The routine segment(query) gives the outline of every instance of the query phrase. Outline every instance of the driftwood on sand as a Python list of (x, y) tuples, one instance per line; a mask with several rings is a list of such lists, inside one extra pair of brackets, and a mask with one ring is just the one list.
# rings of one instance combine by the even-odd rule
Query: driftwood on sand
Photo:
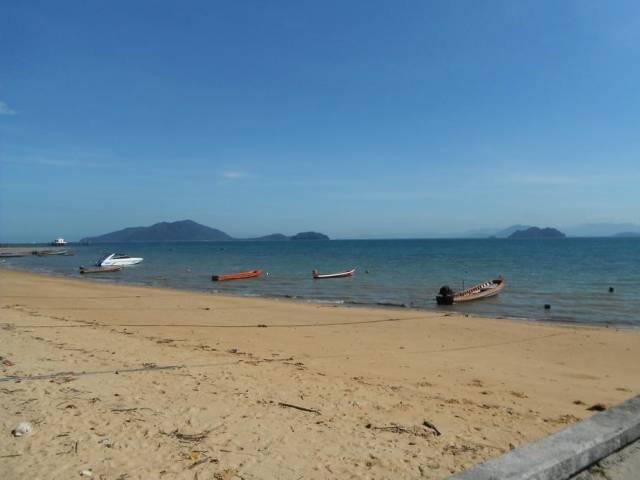
[(320, 411), (316, 409), (308, 408), (292, 404), (281, 402), (279, 402), (278, 405), (284, 408), (291, 408), (306, 412), (314, 413), (320, 415), (321, 413)]
[(209, 434), (212, 430), (206, 430), (200, 433), (189, 434), (183, 433), (177, 429), (169, 433), (162, 432), (164, 435), (171, 436), (179, 440), (189, 442), (198, 442), (204, 440)]
[(366, 428), (380, 431), (402, 434), (409, 434), (425, 438), (433, 436), (440, 436), (441, 433), (434, 424), (426, 420), (424, 420), (422, 424), (418, 426), (405, 426), (394, 423), (388, 426), (375, 426), (370, 423), (366, 425)]

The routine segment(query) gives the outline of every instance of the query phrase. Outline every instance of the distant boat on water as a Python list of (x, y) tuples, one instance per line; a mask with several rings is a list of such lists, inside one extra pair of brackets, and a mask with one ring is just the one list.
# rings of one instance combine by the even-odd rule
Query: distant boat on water
[(67, 243), (64, 238), (61, 237), (56, 239), (50, 244), (53, 246), (63, 246), (67, 245)]
[(458, 303), (467, 302), (484, 298), (495, 296), (503, 290), (505, 286), (505, 280), (500, 276), (499, 278), (483, 282), (466, 289), (459, 292), (454, 292), (450, 287), (446, 286), (441, 287), (439, 293), (436, 297), (436, 300), (439, 305), (450, 305), (454, 303)]
[(73, 252), (65, 249), (61, 250), (37, 250), (33, 252), (35, 255), (40, 256), (69, 256), (73, 255)]
[(137, 257), (131, 257), (128, 255), (120, 253), (113, 253), (101, 258), (95, 265), (100, 267), (115, 266), (129, 266), (137, 264), (143, 261), (143, 258)]
[(353, 269), (346, 271), (336, 273), (326, 274), (321, 274), (317, 269), (312, 271), (312, 275), (314, 279), (326, 279), (337, 278), (352, 277), (355, 272), (357, 268), (353, 268)]
[(254, 269), (256, 270), (224, 274), (212, 275), (212, 281), (222, 281), (243, 279), (254, 278), (260, 276), (262, 272), (262, 269)]

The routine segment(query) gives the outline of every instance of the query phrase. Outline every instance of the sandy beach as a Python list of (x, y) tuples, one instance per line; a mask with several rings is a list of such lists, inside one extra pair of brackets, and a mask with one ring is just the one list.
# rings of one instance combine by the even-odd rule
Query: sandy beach
[[(71, 279), (0, 269), (0, 400), (0, 478), (76, 478), (85, 469), (98, 479), (199, 479), (442, 478), (592, 415), (595, 403), (610, 406), (640, 393), (640, 331), (611, 328), (558, 325), (402, 309), (362, 308), (309, 304), (285, 300), (237, 297)], [(33, 432), (18, 439), (9, 433), (21, 420), (33, 423)]]

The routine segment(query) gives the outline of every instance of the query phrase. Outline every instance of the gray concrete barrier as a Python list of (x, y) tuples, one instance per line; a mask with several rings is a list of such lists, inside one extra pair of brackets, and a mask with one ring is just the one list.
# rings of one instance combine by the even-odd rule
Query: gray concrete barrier
[(608, 410), (542, 439), (515, 449), (497, 458), (490, 460), (452, 476), (449, 480), (564, 480), (632, 442), (640, 438), (640, 394)]

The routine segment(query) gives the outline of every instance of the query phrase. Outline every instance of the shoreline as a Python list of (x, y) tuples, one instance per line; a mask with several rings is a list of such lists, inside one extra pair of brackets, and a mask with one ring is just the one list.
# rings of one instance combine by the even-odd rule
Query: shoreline
[[(321, 305), (270, 298), (252, 298), (119, 283), (96, 282), (0, 268), (0, 332), (1, 380), (0, 397), (6, 407), (0, 415), (0, 427), (9, 433), (20, 421), (32, 421), (35, 432), (23, 438), (6, 437), (0, 467), (11, 478), (69, 478), (90, 467), (96, 477), (114, 479), (126, 474), (130, 478), (233, 478), (420, 477), (439, 479), (593, 415), (592, 405), (612, 406), (640, 392), (640, 331), (585, 325), (561, 325), (400, 309)], [(441, 434), (422, 424), (432, 423)]]
[(82, 282), (88, 281), (100, 285), (118, 285), (167, 290), (186, 293), (197, 293), (228, 298), (252, 298), (290, 302), (309, 305), (315, 305), (331, 307), (385, 309), (406, 312), (412, 311), (420, 313), (451, 315), (457, 315), (479, 319), (494, 319), (520, 323), (544, 324), (573, 327), (598, 328), (640, 331), (640, 325), (611, 322), (586, 322), (566, 320), (554, 320), (550, 319), (499, 315), (494, 316), (463, 312), (452, 309), (447, 311), (441, 307), (433, 309), (402, 305), (395, 305), (384, 303), (362, 303), (337, 299), (333, 300), (315, 300), (311, 298), (299, 297), (284, 294), (280, 295), (245, 294), (204, 289), (192, 289), (124, 281), (115, 281), (105, 277), (78, 277), (68, 273), (59, 273), (51, 271), (37, 271), (14, 265), (0, 265), (0, 272), (4, 269), (11, 271)]

